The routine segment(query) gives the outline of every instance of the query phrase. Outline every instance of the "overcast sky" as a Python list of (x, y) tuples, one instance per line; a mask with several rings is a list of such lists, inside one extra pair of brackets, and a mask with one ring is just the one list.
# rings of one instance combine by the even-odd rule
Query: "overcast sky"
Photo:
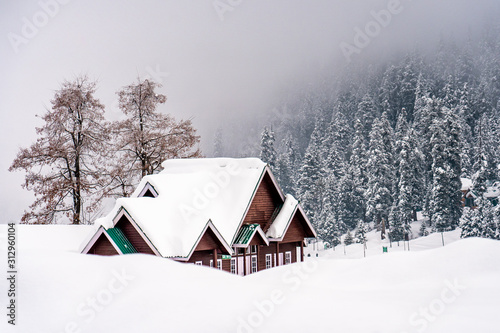
[[(459, 0), (367, 0), (363, 1), (349, 0), (219, 0), (176, 1), (156, 0), (136, 1), (52, 0), (30, 1), (0, 0), (0, 46), (2, 79), (0, 83), (0, 174), (1, 183), (0, 202), (0, 223), (18, 220), (34, 198), (19, 186), (25, 178), (22, 172), (11, 173), (7, 170), (21, 147), (28, 147), (36, 140), (35, 127), (43, 125), (35, 115), (44, 113), (51, 99), (63, 80), (71, 80), (83, 73), (98, 81), (98, 96), (105, 105), (109, 119), (118, 117), (115, 92), (140, 76), (153, 78), (163, 84), (162, 92), (169, 98), (160, 111), (173, 114), (178, 119), (192, 118), (202, 138), (202, 146), (209, 154), (214, 131), (227, 114), (243, 119), (266, 111), (280, 92), (291, 83), (299, 83), (311, 74), (326, 68), (343, 68), (349, 61), (341, 47), (349, 45), (358, 49), (350, 58), (371, 54), (387, 54), (419, 44), (434, 43), (439, 37), (452, 35), (459, 38), (492, 16), (491, 5), (500, 1), (492, 0), (467, 1)], [(355, 42), (357, 29), (370, 29), (369, 44), (357, 47)], [(375, 21), (374, 13), (378, 13), (380, 24)]]

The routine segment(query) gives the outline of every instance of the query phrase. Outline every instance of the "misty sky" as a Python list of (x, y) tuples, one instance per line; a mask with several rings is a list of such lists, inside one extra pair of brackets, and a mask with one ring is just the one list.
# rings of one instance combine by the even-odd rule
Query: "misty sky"
[[(97, 97), (105, 104), (108, 119), (116, 119), (120, 114), (117, 109), (115, 92), (125, 85), (133, 83), (137, 77), (150, 77), (163, 84), (161, 92), (167, 95), (167, 103), (159, 109), (180, 119), (192, 118), (202, 138), (202, 149), (210, 155), (214, 131), (226, 117), (248, 119), (262, 112), (266, 112), (281, 92), (292, 84), (299, 84), (314, 77), (315, 73), (343, 68), (349, 63), (340, 45), (355, 45), (356, 28), (363, 30), (368, 27), (374, 29), (368, 45), (364, 45), (350, 59), (384, 56), (420, 45), (435, 44), (440, 37), (452, 36), (459, 40), (488, 20), (497, 19), (491, 7), (500, 1), (414, 0), (359, 1), (353, 0), (219, 0), (175, 1), (157, 0), (137, 1), (51, 0), (31, 1), (0, 0), (1, 57), (0, 108), (0, 177), (2, 188), (0, 194), (0, 223), (17, 221), (33, 200), (32, 194), (21, 188), (24, 178), (23, 172), (7, 172), (20, 147), (28, 147), (36, 140), (35, 127), (43, 124), (34, 116), (43, 114), (62, 81), (84, 74), (98, 81)], [(375, 22), (373, 14), (390, 10), (394, 13), (381, 24)]]

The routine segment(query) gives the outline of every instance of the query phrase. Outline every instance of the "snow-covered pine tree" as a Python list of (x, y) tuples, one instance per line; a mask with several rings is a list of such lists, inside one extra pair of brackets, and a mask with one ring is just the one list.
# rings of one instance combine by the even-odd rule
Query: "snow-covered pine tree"
[(344, 243), (346, 246), (350, 245), (354, 243), (354, 239), (350, 231), (348, 229), (346, 236), (344, 238)]
[(427, 236), (429, 234), (427, 230), (425, 221), (422, 221), (421, 225), (419, 229), (419, 236), (422, 237)]
[(471, 112), (470, 110), (469, 93), (467, 84), (465, 84), (463, 88), (459, 91), (460, 96), (458, 104), (455, 112), (457, 113), (461, 128), (460, 141), (461, 160), (462, 168), (461, 176), (465, 178), (470, 178), (472, 175), (473, 155), (473, 151), (472, 147), (473, 141), (472, 130), (469, 124), (472, 120)]
[(494, 239), (500, 240), (500, 204), (498, 204), (494, 207), (493, 212), (493, 217), (494, 225), (496, 230)]
[(330, 243), (334, 247), (341, 243), (341, 236), (347, 229), (345, 225), (340, 221), (337, 220), (335, 216), (333, 207), (332, 207), (334, 203), (330, 200), (329, 200), (324, 203), (323, 209), (319, 218), (320, 221), (318, 231), (318, 237)]
[(472, 178), (473, 182), (473, 190), (479, 194), (486, 192), (487, 185), (496, 180), (498, 167), (497, 169), (495, 146), (499, 138), (492, 135), (492, 129), (489, 124), (492, 117), (488, 114), (483, 114), (477, 122), (476, 125), (476, 142), (474, 150), (474, 157), (473, 174)]
[(260, 159), (264, 162), (268, 164), (274, 172), (276, 164), (276, 153), (274, 145), (275, 143), (274, 130), (265, 127), (261, 135), (261, 144)]
[(316, 124), (300, 168), (298, 172), (298, 180), (295, 185), (296, 189), (295, 193), (297, 193), (307, 215), (314, 225), (320, 223), (319, 217), (323, 209), (324, 198), (327, 193), (327, 186), (334, 180), (327, 178), (334, 175), (328, 175), (323, 168), (324, 164), (321, 154), (324, 129), (323, 116), (319, 115), (316, 121)]
[(349, 127), (343, 114), (337, 111), (333, 116), (329, 126), (326, 130), (321, 146), (319, 148), (320, 153), (323, 164), (323, 168), (327, 174), (333, 174), (336, 178), (340, 178), (344, 175), (347, 156), (347, 149), (349, 145), (350, 136)]
[(398, 246), (400, 241), (404, 240), (405, 233), (406, 227), (405, 229), (404, 223), (399, 210), (397, 206), (393, 205), (390, 211), (388, 220), (389, 224), (389, 237), (391, 241), (398, 242)]
[(335, 208), (337, 218), (345, 224), (350, 229), (354, 229), (360, 220), (365, 220), (365, 215), (364, 196), (362, 190), (356, 186), (353, 175), (353, 171), (350, 167), (347, 172), (336, 185), (338, 189), (336, 198), (337, 204)]
[(495, 219), (495, 214), (494, 207), (489, 200), (481, 195), (477, 197), (475, 201), (476, 207), (474, 208), (465, 207), (464, 212), (460, 220), (461, 238), (472, 237), (478, 237), (496, 239), (497, 235), (497, 225)]
[(409, 129), (406, 136), (404, 136), (398, 144), (400, 148), (399, 157), (399, 175), (397, 205), (400, 215), (404, 225), (410, 224), (412, 220), (416, 220), (416, 213), (418, 208), (422, 207), (424, 187), (423, 179), (424, 175), (422, 168), (423, 161), (423, 157), (417, 145), (416, 139), (416, 135), (413, 129)]
[(288, 133), (282, 141), (281, 149), (281, 153), (277, 153), (276, 170), (276, 176), (280, 185), (285, 193), (289, 193), (295, 196), (294, 186), (295, 188), (295, 180), (297, 176), (296, 167), (296, 155), (293, 140), (290, 134)]
[(355, 119), (361, 123), (362, 127), (357, 129), (355, 127), (355, 131), (363, 133), (363, 142), (369, 140), (369, 134), (371, 130), (373, 123), (374, 119), (379, 117), (379, 114), (372, 96), (368, 94), (365, 94), (362, 99), (358, 106), (357, 113), (356, 111)]
[(375, 120), (370, 136), (370, 140), (367, 167), (368, 181), (367, 189), (365, 197), (367, 198), (367, 215), (370, 220), (375, 222), (376, 226), (379, 226), (383, 218), (387, 221), (390, 208), (393, 202), (392, 196), (395, 180), (395, 176), (393, 150), (393, 133), (385, 112), (384, 112), (380, 119)]
[(432, 183), (430, 203), (430, 213), (431, 223), (434, 229), (440, 232), (453, 230), (458, 226), (458, 222), (461, 216), (461, 196), (462, 198), (460, 177), (461, 171), (459, 142), (460, 136), (460, 127), (456, 115), (444, 105), (441, 109), (441, 117), (435, 118), (431, 129), (432, 135), (431, 139), (433, 164), (432, 165)]
[(225, 156), (223, 142), (223, 132), (222, 128), (218, 127), (216, 131), (214, 136), (213, 151), (213, 157), (221, 157)]
[(354, 236), (357, 243), (365, 244), (367, 240), (366, 234), (368, 233), (368, 229), (367, 222), (366, 224), (363, 220), (359, 220), (358, 222), (356, 231)]
[(354, 183), (357, 189), (362, 191), (366, 191), (367, 181), (368, 183), (367, 174), (367, 147), (364, 133), (363, 132), (363, 126), (360, 120), (356, 118), (354, 125), (354, 134), (352, 147), (352, 151), (349, 162), (349, 172), (352, 174)]

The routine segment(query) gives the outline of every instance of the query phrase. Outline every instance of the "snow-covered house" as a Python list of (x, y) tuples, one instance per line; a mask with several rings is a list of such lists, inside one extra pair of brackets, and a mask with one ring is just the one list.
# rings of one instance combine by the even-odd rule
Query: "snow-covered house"
[(267, 164), (256, 158), (237, 159), (223, 158), (208, 159), (181, 159), (164, 161), (162, 173), (144, 177), (131, 197), (118, 199), (113, 209), (107, 216), (96, 221), (98, 229), (81, 252), (90, 254), (111, 255), (133, 253), (146, 253), (193, 264), (211, 266), (240, 275), (245, 275), (273, 267), (303, 260), (305, 238), (316, 237), (316, 233), (298, 201), (291, 196), (283, 193)]
[[(467, 207), (476, 208), (474, 200), (477, 198), (478, 194), (473, 189), (472, 180), (465, 178), (461, 178), (462, 186), (461, 190), (462, 192), (462, 202), (463, 206)], [(500, 182), (489, 182), (485, 183), (487, 184), (486, 191), (483, 195), (486, 199), (490, 200), (493, 205), (497, 205), (499, 203), (500, 191)]]

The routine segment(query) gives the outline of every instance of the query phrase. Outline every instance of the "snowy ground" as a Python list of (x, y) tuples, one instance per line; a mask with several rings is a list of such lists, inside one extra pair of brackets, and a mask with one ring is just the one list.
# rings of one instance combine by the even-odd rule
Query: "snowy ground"
[[(87, 235), (89, 227), (59, 226), (19, 226), (17, 231), (19, 272), (17, 290), (17, 326), (7, 325), (6, 308), (7, 279), (0, 279), (0, 291), (3, 311), (0, 332), (268, 332), (497, 332), (500, 322), (498, 315), (500, 311), (500, 242), (482, 239), (458, 240), (458, 232), (445, 233), (445, 248), (441, 244), (441, 236), (437, 234), (411, 241), (409, 252), (394, 244), (384, 255), (376, 234), (370, 234), (367, 257), (363, 258), (362, 244), (347, 246), (345, 256), (342, 248), (321, 252), (317, 259), (314, 254), (304, 263), (280, 267), (243, 278), (208, 268), (182, 264), (146, 255), (130, 255), (118, 257), (102, 257), (77, 254), (80, 243)], [(6, 227), (0, 224), (0, 267), (6, 272)]]

